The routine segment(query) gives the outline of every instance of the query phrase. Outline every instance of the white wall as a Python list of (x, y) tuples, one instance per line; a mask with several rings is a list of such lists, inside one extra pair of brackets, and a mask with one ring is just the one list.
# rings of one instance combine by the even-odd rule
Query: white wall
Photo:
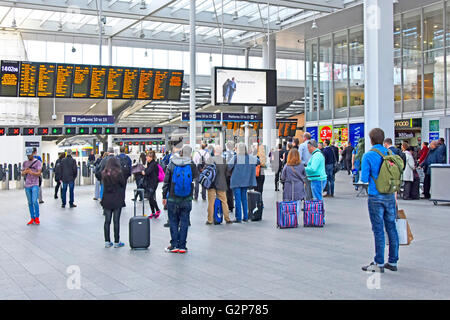
[(450, 116), (446, 117), (427, 117), (423, 118), (422, 123), (422, 142), (430, 142), (429, 139), (429, 124), (430, 120), (439, 120), (439, 137), (445, 138), (446, 132), (446, 128), (450, 128)]
[(54, 141), (43, 141), (41, 150), (42, 154), (49, 154), (50, 156), (50, 163), (53, 162), (54, 164), (58, 157), (58, 153), (60, 152), (58, 147)]
[(0, 139), (0, 150), (2, 150), (0, 153), (0, 163), (2, 164), (6, 163), (10, 164), (20, 163), (26, 160), (25, 149), (25, 142), (29, 141), (38, 142), (40, 143), (40, 147), (36, 149), (38, 149), (38, 154), (41, 155), (42, 145), (42, 138), (39, 136), (2, 136)]

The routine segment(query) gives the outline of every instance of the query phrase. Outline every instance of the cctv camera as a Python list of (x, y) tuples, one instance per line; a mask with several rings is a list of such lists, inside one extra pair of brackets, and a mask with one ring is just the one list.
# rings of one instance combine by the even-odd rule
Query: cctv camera
[(55, 114), (52, 115), (52, 120), (55, 120), (53, 121), (57, 120), (57, 115)]
[(74, 53), (76, 52), (76, 48), (73, 46), (71, 50), (73, 54)]

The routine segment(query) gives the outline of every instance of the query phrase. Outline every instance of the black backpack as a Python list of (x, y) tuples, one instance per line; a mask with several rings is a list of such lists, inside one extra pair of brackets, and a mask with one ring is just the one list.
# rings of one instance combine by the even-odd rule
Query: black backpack
[(55, 165), (54, 170), (54, 177), (56, 182), (61, 180), (62, 178), (62, 169), (61, 162), (59, 162)]
[(127, 157), (118, 157), (122, 171), (123, 175), (127, 178), (131, 176), (131, 168), (128, 161)]

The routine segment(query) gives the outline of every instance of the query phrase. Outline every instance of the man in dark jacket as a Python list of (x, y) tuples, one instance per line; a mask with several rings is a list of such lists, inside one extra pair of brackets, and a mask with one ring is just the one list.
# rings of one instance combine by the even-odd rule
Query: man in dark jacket
[(429, 151), (427, 157), (424, 162), (420, 165), (424, 170), (425, 175), (424, 182), (424, 198), (426, 199), (430, 199), (431, 197), (430, 191), (431, 185), (431, 165), (434, 164), (445, 163), (442, 158), (439, 152), (438, 146), (438, 142), (436, 141), (432, 141), (429, 145)]
[(122, 170), (123, 173), (125, 178), (128, 179), (131, 175), (132, 160), (131, 159), (125, 152), (125, 147), (123, 146), (121, 147), (120, 148), (120, 153), (117, 157), (120, 162)]
[(349, 176), (351, 174), (352, 168), (352, 161), (353, 147), (350, 143), (344, 150), (342, 155), (346, 170), (347, 170)]
[(67, 156), (61, 162), (61, 180), (63, 185), (62, 190), (61, 199), (62, 197), (62, 208), (65, 208), (66, 202), (67, 189), (69, 186), (69, 204), (71, 209), (77, 206), (74, 203), (74, 192), (75, 180), (77, 176), (77, 165), (75, 161), (72, 156), (72, 150), (68, 149), (67, 152)]
[[(170, 227), (170, 231), (171, 237), (170, 246), (166, 248), (166, 252), (177, 253), (187, 253), (186, 242), (190, 217), (190, 212), (192, 209), (192, 202), (194, 186), (193, 182), (198, 176), (198, 171), (196, 166), (192, 160), (192, 148), (188, 145), (184, 145), (179, 156), (175, 154), (172, 158), (166, 170), (163, 188), (163, 205), (167, 204)], [(184, 194), (187, 190), (186, 196)], [(181, 191), (183, 195), (180, 195)], [(185, 167), (190, 166), (190, 168)]]
[(325, 147), (322, 151), (323, 155), (325, 159), (325, 168), (327, 176), (327, 185), (326, 189), (328, 194), (324, 197), (334, 197), (334, 186), (335, 176), (334, 171), (336, 164), (336, 160), (333, 148), (330, 145), (330, 141), (326, 139), (325, 143)]

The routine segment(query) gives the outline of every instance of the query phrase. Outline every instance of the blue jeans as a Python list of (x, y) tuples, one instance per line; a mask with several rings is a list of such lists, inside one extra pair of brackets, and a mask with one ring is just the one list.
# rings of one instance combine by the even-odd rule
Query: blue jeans
[(100, 199), (104, 198), (103, 197), (104, 187), (102, 182), (100, 185)]
[(247, 189), (248, 188), (245, 187), (241, 188), (233, 188), (233, 190), (235, 201), (235, 216), (237, 221), (241, 221), (242, 219), (242, 211), (243, 213), (243, 219), (246, 220), (248, 219), (248, 214), (247, 193)]
[(327, 183), (327, 194), (330, 195), (334, 195), (334, 188), (335, 180), (334, 169), (334, 165), (332, 164), (328, 164), (326, 165)]
[(396, 226), (396, 211), (395, 194), (382, 194), (378, 195), (369, 195), (368, 202), (369, 215), (375, 240), (375, 251), (376, 253), (374, 261), (380, 266), (384, 265), (385, 237), (384, 229), (386, 229), (389, 241), (389, 264), (396, 265), (398, 260), (399, 248), (399, 241)]
[(29, 187), (25, 188), (25, 192), (27, 197), (29, 210), (31, 218), (32, 219), (39, 218), (39, 205), (38, 201), (39, 193), (39, 186), (31, 186), (33, 187)]
[(311, 185), (312, 195), (313, 200), (323, 200), (323, 191), (326, 185), (327, 181), (325, 180), (317, 181), (310, 181)]
[(190, 213), (192, 209), (192, 201), (186, 201), (177, 203), (172, 201), (168, 201), (167, 203), (169, 223), (170, 227), (171, 240), (170, 242), (172, 247), (180, 249), (186, 249), (186, 241), (187, 237), (190, 218)]
[(62, 193), (61, 198), (62, 196), (62, 204), (65, 205), (66, 205), (67, 188), (69, 187), (69, 204), (72, 205), (74, 204), (74, 181), (70, 181), (72, 182), (63, 182)]

